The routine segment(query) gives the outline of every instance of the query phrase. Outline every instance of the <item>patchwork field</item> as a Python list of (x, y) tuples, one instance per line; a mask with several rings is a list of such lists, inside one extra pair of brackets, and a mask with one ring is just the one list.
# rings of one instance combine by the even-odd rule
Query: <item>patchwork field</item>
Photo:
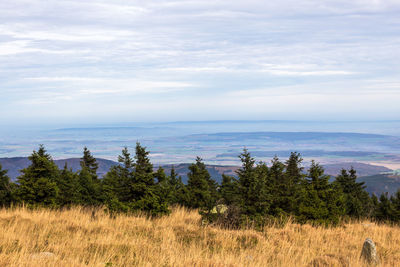
[(395, 266), (400, 260), (400, 230), (399, 226), (379, 225), (369, 222), (359, 222), (351, 223), (335, 228), (322, 228), (288, 223), (283, 226), (271, 226), (262, 231), (248, 230), (228, 230), (210, 226), (202, 226), (200, 217), (196, 211), (188, 211), (182, 208), (173, 209), (172, 215), (156, 219), (149, 219), (143, 216), (119, 216), (112, 218), (101, 210), (94, 212), (80, 208), (61, 211), (39, 210), (32, 211), (22, 208), (0, 210), (0, 266), (364, 266), (359, 257), (364, 240), (368, 237), (375, 241), (381, 261), (381, 266)]

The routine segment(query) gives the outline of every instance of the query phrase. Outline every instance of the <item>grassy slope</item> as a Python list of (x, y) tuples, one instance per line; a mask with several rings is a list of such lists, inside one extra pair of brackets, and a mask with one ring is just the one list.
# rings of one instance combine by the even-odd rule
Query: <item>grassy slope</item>
[[(91, 213), (78, 208), (67, 211), (30, 211), (21, 208), (14, 210), (0, 210), (0, 266), (307, 266), (313, 261), (325, 262), (330, 266), (362, 266), (359, 257), (364, 238), (371, 237), (376, 243), (383, 262), (382, 266), (395, 266), (400, 260), (400, 228), (386, 225), (377, 225), (369, 222), (348, 224), (338, 228), (327, 229), (289, 223), (283, 227), (270, 227), (261, 232), (252, 230), (230, 231), (199, 224), (200, 218), (196, 211), (189, 212), (183, 209), (175, 209), (171, 215), (158, 219), (150, 220), (140, 216), (134, 217), (119, 216), (113, 219), (101, 212), (97, 212), (96, 218), (91, 218)], [(36, 254), (45, 251), (55, 253), (55, 257), (42, 258)]]

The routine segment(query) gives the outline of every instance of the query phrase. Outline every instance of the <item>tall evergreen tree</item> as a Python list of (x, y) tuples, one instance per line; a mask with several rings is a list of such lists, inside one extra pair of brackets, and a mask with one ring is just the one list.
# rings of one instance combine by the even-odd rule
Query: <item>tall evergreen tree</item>
[(285, 188), (282, 184), (284, 181), (284, 174), (285, 166), (276, 155), (271, 162), (271, 166), (269, 169), (269, 178), (267, 182), (267, 186), (271, 194), (271, 201), (270, 214), (274, 216), (279, 216), (285, 213), (285, 212), (281, 206), (281, 201), (282, 203), (284, 198), (285, 192), (281, 191)]
[(395, 212), (393, 205), (390, 200), (387, 193), (380, 195), (379, 201), (378, 208), (375, 215), (377, 220), (384, 221), (393, 221)]
[(10, 182), (10, 178), (7, 175), (8, 170), (3, 170), (2, 167), (1, 163), (0, 165), (0, 207), (7, 206), (9, 206), (12, 200), (13, 200), (12, 193), (13, 193), (12, 186)]
[(83, 152), (83, 155), (80, 162), (81, 168), (78, 178), (79, 190), (78, 188), (79, 193), (80, 203), (86, 205), (100, 205), (103, 201), (104, 196), (102, 190), (102, 184), (97, 175), (98, 165), (97, 161), (85, 145)]
[(17, 178), (18, 187), (17, 192), (19, 199), (29, 205), (34, 206), (42, 205), (55, 206), (59, 190), (56, 183), (59, 178), (59, 170), (49, 154), (47, 154), (43, 145), (40, 145), (39, 150), (33, 152), (29, 159), (31, 161), (31, 165), (21, 171), (23, 174)]
[(153, 171), (153, 166), (150, 161), (149, 157), (149, 153), (146, 148), (137, 143), (136, 146), (135, 161), (133, 165), (134, 168), (133, 183), (131, 183), (132, 195), (133, 201), (131, 205), (132, 209), (142, 210), (147, 212), (152, 215), (155, 215), (169, 213), (168, 204), (165, 200), (163, 195), (161, 194), (160, 185), (155, 183), (155, 174)]
[(240, 193), (239, 191), (238, 182), (234, 177), (223, 174), (222, 176), (222, 180), (220, 188), (220, 194), (226, 205), (236, 205), (240, 204)]
[(79, 203), (83, 205), (94, 206), (100, 205), (103, 201), (103, 197), (100, 183), (90, 170), (85, 166), (83, 166), (78, 175), (78, 193)]
[(324, 174), (324, 169), (318, 164), (313, 161), (308, 172), (307, 178), (304, 182), (300, 196), (301, 196), (298, 207), (297, 216), (300, 222), (304, 222), (311, 221), (322, 224), (338, 223), (340, 218), (344, 213), (343, 197), (340, 189), (333, 184), (329, 184), (329, 176)]
[(300, 154), (296, 152), (292, 152), (289, 158), (286, 162), (286, 167), (285, 174), (282, 181), (279, 184), (280, 191), (281, 195), (280, 202), (280, 207), (287, 213), (294, 213), (296, 209), (297, 202), (301, 196), (299, 195), (301, 191), (301, 185), (304, 179), (303, 168), (301, 164), (303, 160)]
[(134, 173), (133, 172), (134, 162), (126, 146), (122, 151), (122, 155), (118, 156), (118, 161), (120, 164), (111, 167), (103, 179), (103, 188), (107, 205), (112, 212), (119, 212), (123, 211), (125, 212), (129, 210), (129, 203), (133, 200), (131, 184), (132, 184), (134, 179), (133, 177)]
[(131, 191), (130, 184), (133, 180), (133, 172), (134, 162), (126, 146), (122, 151), (122, 155), (118, 155), (118, 161), (120, 164), (111, 167), (103, 179), (103, 187), (106, 194), (108, 198), (116, 198), (122, 202), (128, 202), (132, 199), (131, 195), (132, 195)]
[(211, 210), (214, 206), (217, 200), (216, 195), (217, 189), (215, 181), (213, 181), (203, 162), (201, 158), (197, 157), (195, 162), (189, 166), (188, 181), (187, 188), (190, 194), (190, 199), (191, 199), (189, 204), (191, 208), (199, 208), (207, 210)]
[(392, 204), (393, 212), (392, 217), (392, 221), (400, 223), (400, 188), (390, 199)]
[(97, 173), (98, 165), (97, 161), (93, 156), (86, 146), (85, 145), (84, 149), (80, 164), (82, 169), (86, 168), (88, 172), (92, 175), (94, 179), (97, 179)]
[(357, 177), (356, 172), (352, 167), (348, 172), (342, 168), (341, 175), (337, 176), (335, 181), (340, 187), (344, 195), (345, 200), (346, 214), (351, 217), (358, 218), (365, 217), (370, 215), (373, 209), (372, 205), (371, 200), (368, 194), (365, 190), (364, 182), (356, 182)]
[(269, 209), (270, 203), (270, 196), (267, 190), (267, 185), (268, 169), (265, 164), (261, 164), (258, 166), (255, 165), (255, 159), (251, 157), (251, 156), (247, 149), (244, 149), (239, 157), (242, 163), (242, 167), (237, 170), (238, 177), (239, 193), (241, 198), (240, 205), (242, 212), (247, 215), (253, 217), (259, 215), (266, 215)]
[(169, 177), (169, 184), (171, 189), (170, 204), (174, 205), (189, 206), (190, 206), (190, 197), (188, 189), (182, 181), (182, 179), (176, 172), (174, 166), (172, 166)]
[(59, 192), (57, 200), (58, 204), (62, 206), (77, 204), (80, 202), (79, 191), (78, 175), (71, 170), (73, 169), (69, 169), (67, 163), (65, 163), (64, 167), (59, 176), (56, 182), (59, 189)]

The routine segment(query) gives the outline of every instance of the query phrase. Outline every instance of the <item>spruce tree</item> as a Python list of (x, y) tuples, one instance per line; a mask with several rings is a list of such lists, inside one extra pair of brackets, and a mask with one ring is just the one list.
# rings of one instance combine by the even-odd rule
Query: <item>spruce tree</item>
[(284, 172), (285, 166), (276, 155), (271, 162), (271, 166), (269, 169), (269, 178), (267, 184), (268, 189), (271, 194), (271, 201), (270, 214), (277, 217), (285, 213), (281, 206), (285, 192), (283, 192), (284, 186), (281, 185), (284, 181)]
[(1, 163), (0, 165), (0, 207), (9, 206), (11, 203), (13, 199), (12, 195), (13, 191), (12, 188), (12, 184), (10, 183), (10, 179), (7, 175), (8, 170), (3, 170), (2, 167)]
[(182, 181), (182, 179), (176, 172), (174, 166), (172, 166), (169, 177), (169, 182), (171, 190), (170, 203), (170, 204), (174, 205), (189, 206), (190, 201), (190, 197), (188, 189)]
[(86, 206), (96, 206), (101, 204), (103, 196), (101, 190), (101, 185), (98, 180), (94, 177), (93, 173), (86, 166), (82, 166), (84, 167), (79, 171), (78, 178), (78, 195), (79, 203)]
[(222, 180), (220, 188), (220, 194), (226, 205), (236, 205), (240, 204), (240, 195), (239, 191), (238, 182), (234, 177), (223, 174), (222, 176)]
[(111, 167), (103, 179), (103, 187), (105, 194), (109, 197), (113, 197), (117, 198), (120, 202), (129, 202), (132, 198), (132, 194), (130, 186), (133, 180), (133, 172), (134, 162), (126, 146), (122, 151), (122, 155), (118, 155), (118, 160), (119, 164)]
[(157, 215), (169, 213), (168, 203), (165, 199), (159, 184), (155, 184), (155, 174), (153, 171), (153, 166), (150, 161), (149, 154), (145, 147), (141, 146), (139, 142), (136, 145), (135, 161), (133, 165), (134, 168), (133, 183), (131, 183), (132, 195), (133, 201), (130, 207), (135, 210), (142, 210), (147, 212), (151, 215)]
[(255, 165), (255, 159), (251, 157), (251, 156), (247, 149), (244, 149), (242, 153), (239, 156), (242, 163), (242, 167), (237, 170), (238, 178), (239, 192), (241, 200), (240, 201), (240, 206), (243, 213), (251, 217), (259, 216), (263, 216), (267, 214), (269, 209), (270, 203), (270, 195), (267, 189), (268, 168), (265, 164)]
[(86, 146), (85, 145), (84, 149), (80, 164), (82, 169), (86, 168), (93, 177), (95, 179), (97, 179), (97, 173), (98, 165), (97, 161), (93, 156)]
[(335, 181), (340, 187), (344, 195), (345, 206), (346, 210), (346, 214), (351, 217), (358, 218), (366, 217), (372, 214), (373, 209), (372, 205), (371, 200), (368, 194), (365, 190), (364, 182), (360, 182), (360, 183), (356, 181), (357, 177), (356, 172), (352, 167), (348, 172), (342, 168), (341, 175), (337, 176)]
[(111, 212), (128, 212), (143, 211), (152, 216), (169, 213), (168, 206), (168, 197), (170, 192), (167, 187), (167, 182), (165, 174), (161, 168), (157, 172), (153, 172), (153, 166), (150, 161), (149, 156), (149, 152), (137, 142), (136, 146), (134, 159), (132, 159), (126, 147), (122, 150), (122, 155), (118, 157), (120, 165), (112, 167), (103, 180), (103, 186), (106, 198), (106, 202)]
[(392, 217), (392, 221), (400, 223), (400, 188), (390, 199), (392, 204), (393, 212)]
[(334, 185), (329, 183), (329, 176), (324, 174), (324, 169), (318, 164), (313, 161), (304, 182), (300, 196), (301, 196), (298, 207), (297, 217), (300, 222), (306, 222), (311, 221), (312, 223), (323, 224), (337, 224), (340, 218), (344, 213), (343, 198), (340, 189)]
[(69, 169), (67, 163), (65, 163), (64, 167), (59, 176), (56, 182), (57, 182), (57, 187), (59, 188), (59, 192), (57, 200), (58, 204), (62, 206), (69, 206), (73, 204), (78, 204), (80, 200), (79, 194), (79, 190), (78, 175), (71, 170), (73, 169)]
[(59, 178), (59, 170), (49, 154), (47, 154), (43, 145), (40, 145), (39, 150), (33, 152), (29, 159), (31, 161), (31, 165), (21, 171), (22, 175), (17, 178), (18, 187), (17, 191), (17, 195), (21, 201), (31, 206), (56, 206), (57, 198), (59, 189), (56, 184)]
[(189, 192), (190, 196), (190, 201), (189, 206), (192, 208), (200, 208), (209, 211), (215, 206), (217, 200), (215, 197), (215, 192), (217, 191), (216, 184), (212, 179), (203, 162), (201, 158), (197, 157), (195, 162), (189, 166), (188, 181), (187, 188)]
[(155, 173), (154, 176), (155, 176), (156, 184), (155, 186), (157, 191), (156, 193), (162, 203), (164, 203), (171, 204), (171, 200), (173, 195), (173, 191), (171, 190), (175, 189), (171, 186), (170, 177), (166, 175), (164, 169), (160, 166)]
[(393, 221), (395, 212), (395, 210), (392, 203), (389, 198), (387, 193), (380, 195), (379, 201), (378, 208), (375, 215), (377, 220), (382, 221)]
[(113, 212), (127, 212), (129, 209), (129, 203), (133, 200), (131, 185), (133, 181), (133, 170), (134, 162), (126, 146), (122, 151), (122, 155), (118, 156), (118, 160), (119, 164), (111, 167), (103, 179), (103, 188), (106, 202), (110, 211)]
[(79, 190), (78, 188), (79, 193), (80, 203), (84, 205), (99, 205), (103, 202), (104, 198), (102, 190), (102, 184), (97, 175), (98, 164), (96, 160), (86, 146), (85, 146), (83, 151), (83, 155), (80, 162), (81, 168), (78, 178)]
[(300, 154), (296, 152), (292, 152), (289, 158), (286, 162), (286, 166), (285, 173), (282, 180), (279, 185), (281, 195), (280, 202), (280, 207), (287, 213), (294, 213), (296, 209), (297, 202), (301, 196), (299, 195), (301, 191), (301, 185), (304, 180), (303, 167), (300, 166), (303, 160)]

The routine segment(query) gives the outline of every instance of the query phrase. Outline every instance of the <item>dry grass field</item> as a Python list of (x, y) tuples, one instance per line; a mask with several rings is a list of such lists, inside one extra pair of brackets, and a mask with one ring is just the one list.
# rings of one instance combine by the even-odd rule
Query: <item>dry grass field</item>
[(280, 227), (269, 227), (261, 232), (253, 230), (229, 230), (208, 226), (201, 226), (198, 213), (180, 208), (174, 209), (171, 215), (156, 219), (148, 219), (143, 216), (130, 217), (126, 216), (111, 217), (99, 210), (93, 218), (92, 213), (79, 208), (62, 211), (38, 210), (33, 211), (22, 208), (0, 210), (0, 266), (363, 266), (359, 259), (364, 240), (369, 237), (375, 241), (382, 262), (380, 266), (400, 266), (400, 228), (366, 222), (347, 224), (341, 227), (328, 229), (290, 223)]

